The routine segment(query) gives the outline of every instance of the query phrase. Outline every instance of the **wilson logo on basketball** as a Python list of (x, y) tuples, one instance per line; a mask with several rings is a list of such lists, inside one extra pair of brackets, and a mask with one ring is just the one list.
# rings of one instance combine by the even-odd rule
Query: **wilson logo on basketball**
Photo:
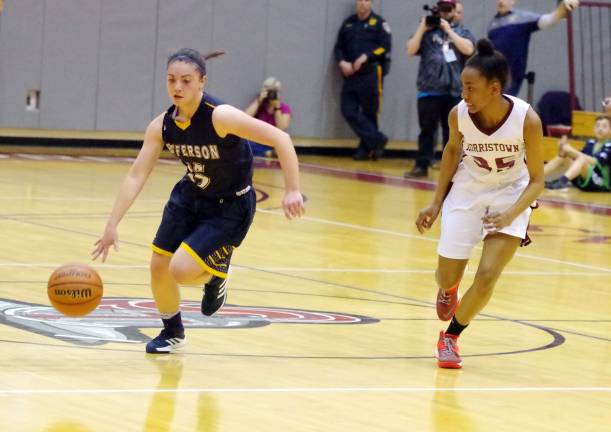
[(69, 289), (53, 288), (53, 292), (56, 297), (69, 297), (73, 299), (90, 299), (93, 295), (91, 288), (75, 289)]
[[(79, 317), (66, 317), (50, 306), (32, 304), (6, 299), (0, 299), (0, 322), (39, 334), (81, 345), (101, 345), (109, 342), (132, 343), (148, 342), (149, 338), (138, 330), (144, 328), (160, 328), (159, 316), (153, 300), (133, 298), (103, 298), (97, 308), (87, 316)], [(199, 302), (183, 301), (181, 305), (183, 323), (186, 328), (217, 329), (249, 328), (266, 326), (272, 324), (365, 324), (379, 322), (374, 318), (349, 314), (281, 308), (236, 306), (226, 305), (212, 317), (201, 315)]]

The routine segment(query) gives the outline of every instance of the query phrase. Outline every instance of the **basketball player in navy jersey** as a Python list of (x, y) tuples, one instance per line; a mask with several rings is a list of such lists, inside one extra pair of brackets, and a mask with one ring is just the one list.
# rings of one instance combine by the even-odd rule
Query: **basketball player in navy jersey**
[(153, 168), (164, 146), (181, 160), (187, 169), (185, 176), (176, 184), (165, 207), (162, 220), (152, 245), (153, 250), (150, 267), (152, 291), (164, 325), (160, 334), (146, 345), (147, 353), (170, 353), (186, 344), (186, 340), (180, 312), (179, 284), (205, 284), (201, 308), (203, 314), (212, 315), (223, 306), (227, 296), (225, 285), (233, 249), (242, 243), (254, 217), (256, 200), (252, 185), (253, 159), (248, 140), (274, 147), (284, 173), (285, 191), (282, 205), (286, 218), (300, 217), (304, 210), (303, 199), (300, 192), (298, 160), (290, 136), (286, 133), (204, 93), (207, 80), (205, 60), (223, 54), (218, 52), (203, 56), (193, 49), (181, 49), (169, 57), (167, 64), (167, 90), (173, 105), (150, 123), (146, 130), (143, 145), (120, 188), (102, 237), (96, 243), (92, 255), (93, 260), (100, 257), (104, 262), (112, 245), (117, 250), (118, 240), (117, 226), (137, 197)]
[[(415, 224), (421, 233), (430, 228), (441, 211), (442, 215), (436, 278), (439, 289), (437, 296), (437, 314), (442, 321), (452, 321), (446, 331), (440, 332), (437, 348), (438, 366), (444, 368), (460, 368), (462, 363), (457, 344), (459, 335), (490, 300), (498, 278), (520, 245), (528, 243), (527, 230), (532, 204), (543, 190), (542, 128), (540, 118), (527, 103), (517, 98), (501, 93), (507, 82), (509, 68), (505, 58), (486, 38), (477, 42), (477, 53), (467, 61), (461, 76), (463, 99), (449, 114), (450, 135), (448, 143), (443, 152), (439, 179), (432, 204), (420, 212)], [(483, 239), (482, 255), (473, 283), (459, 302), (458, 287), (473, 247)]]

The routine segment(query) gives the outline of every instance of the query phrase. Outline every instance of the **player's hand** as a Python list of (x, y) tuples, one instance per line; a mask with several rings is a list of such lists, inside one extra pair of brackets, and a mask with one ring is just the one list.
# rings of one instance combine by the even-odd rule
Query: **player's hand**
[(427, 230), (430, 229), (438, 216), (441, 208), (440, 204), (433, 203), (427, 207), (420, 211), (416, 221), (416, 226), (419, 232), (422, 234)]
[(575, 9), (579, 6), (579, 0), (563, 0), (563, 3), (565, 7), (568, 11), (571, 11)]
[(94, 250), (91, 252), (92, 260), (96, 260), (97, 258), (101, 256), (101, 261), (105, 262), (109, 252), (110, 247), (113, 246), (115, 251), (119, 251), (118, 242), (118, 233), (116, 227), (114, 226), (107, 225), (103, 235), (95, 244)]
[(299, 217), (305, 213), (303, 198), (302, 194), (297, 190), (292, 191), (287, 191), (283, 199), (282, 204), (285, 216), (290, 220), (296, 217)]
[(343, 76), (348, 77), (354, 74), (355, 70), (354, 72), (353, 66), (352, 64), (346, 61), (343, 60), (339, 62), (339, 66)]
[(486, 208), (486, 212), (482, 218), (483, 226), (486, 231), (491, 232), (498, 232), (503, 228), (510, 225), (512, 221), (510, 217), (507, 213), (491, 212)]
[(368, 58), (366, 54), (361, 54), (355, 61), (353, 64), (353, 68), (355, 72), (358, 72), (366, 61), (368, 60)]

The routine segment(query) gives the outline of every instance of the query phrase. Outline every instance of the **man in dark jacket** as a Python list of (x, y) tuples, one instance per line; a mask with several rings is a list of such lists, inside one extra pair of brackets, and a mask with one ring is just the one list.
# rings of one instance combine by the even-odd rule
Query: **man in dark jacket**
[(446, 144), (449, 136), (448, 117), (451, 108), (460, 101), (462, 88), (460, 77), (466, 58), (474, 52), (475, 38), (470, 31), (453, 21), (457, 0), (444, 0), (437, 3), (437, 20), (431, 19), (436, 17), (423, 17), (416, 32), (406, 43), (406, 52), (408, 56), (420, 56), (417, 84), (418, 90), (418, 113), (420, 132), (418, 139), (418, 153), (415, 167), (410, 171), (405, 173), (405, 178), (426, 177), (434, 155), (435, 139), (437, 128), (441, 123), (443, 135), (443, 144)]
[(344, 117), (360, 140), (357, 151), (352, 157), (356, 160), (378, 159), (382, 154), (388, 138), (378, 128), (378, 119), (382, 98), (382, 78), (388, 70), (390, 59), (391, 42), (390, 27), (382, 17), (372, 12), (372, 0), (356, 0), (356, 13), (345, 20), (340, 28), (334, 50), (335, 57), (344, 79), (344, 83), (341, 94), (341, 110)]

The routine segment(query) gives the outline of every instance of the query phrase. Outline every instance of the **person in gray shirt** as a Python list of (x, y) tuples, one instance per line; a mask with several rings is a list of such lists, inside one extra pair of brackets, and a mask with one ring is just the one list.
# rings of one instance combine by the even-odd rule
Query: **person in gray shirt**
[(442, 127), (444, 146), (449, 137), (448, 116), (451, 108), (460, 101), (462, 89), (460, 75), (467, 57), (474, 52), (475, 36), (461, 24), (453, 22), (457, 0), (444, 0), (437, 2), (437, 13), (421, 19), (418, 29), (406, 43), (406, 52), (408, 56), (420, 56), (417, 84), (418, 92), (418, 115), (420, 130), (418, 138), (418, 152), (414, 168), (403, 175), (407, 178), (426, 177), (434, 156), (435, 138), (437, 129), (440, 123)]

